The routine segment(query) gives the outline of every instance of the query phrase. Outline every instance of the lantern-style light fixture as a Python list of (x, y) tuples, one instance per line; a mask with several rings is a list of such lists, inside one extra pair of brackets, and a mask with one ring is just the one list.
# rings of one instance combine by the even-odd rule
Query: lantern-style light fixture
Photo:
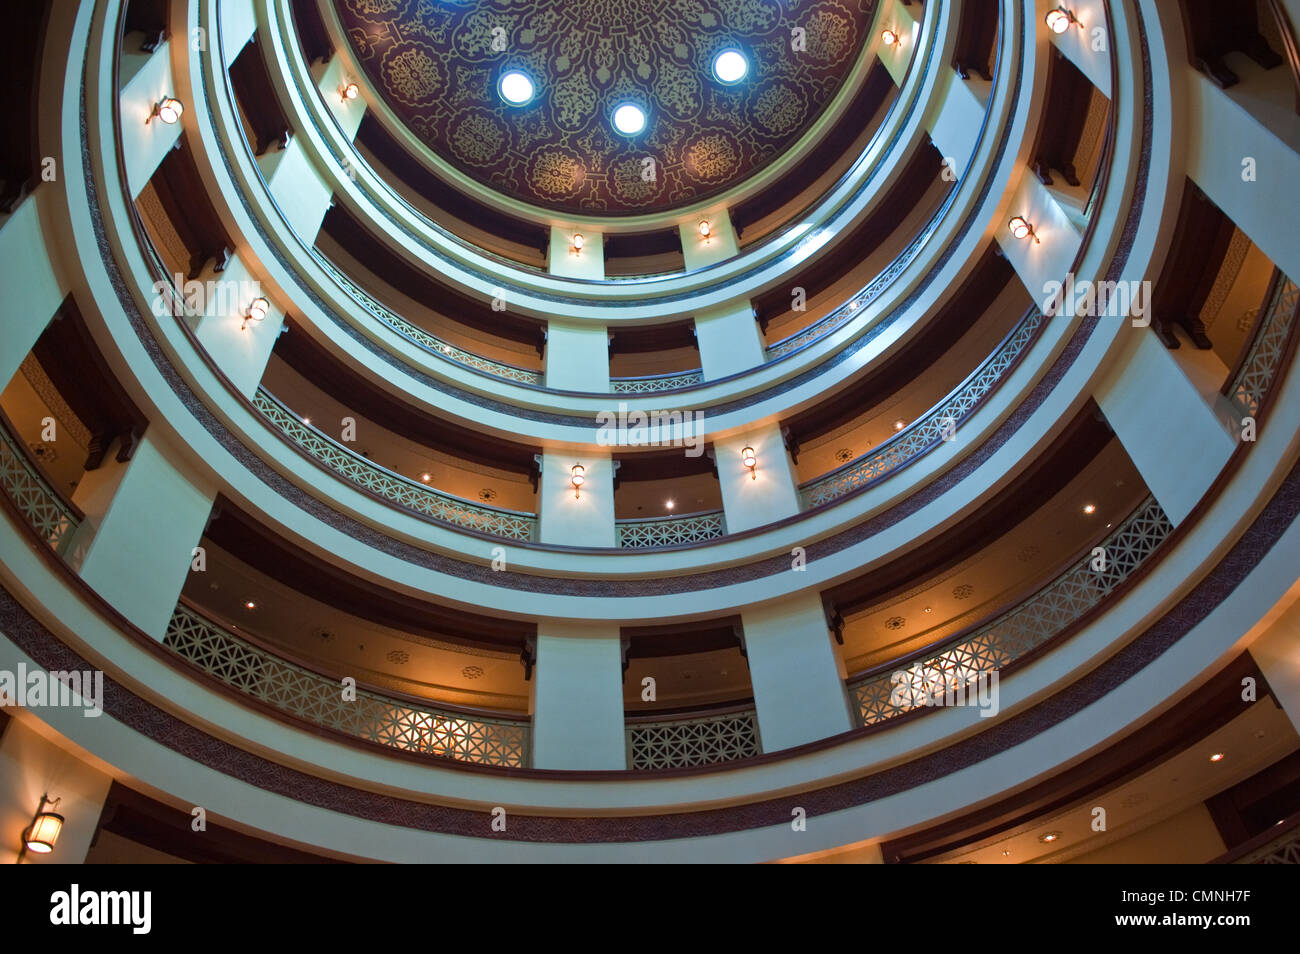
[(585, 482), (585, 467), (581, 464), (574, 464), (571, 468), (571, 484), (575, 491), (575, 499), (580, 498), (580, 488)]
[(572, 255), (579, 255), (584, 247), (585, 243), (585, 237), (580, 233), (574, 233), (571, 238), (570, 249)]
[(1081, 27), (1082, 25), (1073, 11), (1062, 6), (1048, 12), (1045, 17), (1045, 21), (1049, 29), (1055, 34), (1064, 34), (1073, 23)]
[(901, 44), (901, 37), (898, 32), (891, 28), (887, 28), (881, 31), (881, 39), (884, 44), (888, 46), (896, 47)]
[(341, 97), (344, 102), (355, 100), (359, 97), (360, 91), (359, 85), (354, 82), (349, 82), (341, 88), (340, 93)]
[(31, 824), (24, 834), (24, 842), (26, 850), (38, 854), (48, 854), (53, 850), (65, 821), (64, 816), (53, 811), (62, 802), (60, 798), (50, 799), (47, 793), (42, 798)]
[(710, 242), (712, 232), (711, 223), (707, 220), (701, 220), (698, 225), (699, 234), (706, 244)]
[(184, 111), (184, 106), (179, 100), (173, 97), (164, 97), (155, 106), (150, 118), (156, 117), (166, 124), (171, 125), (179, 121)]
[(747, 446), (741, 450), (742, 463), (751, 471), (751, 478), (756, 480), (756, 455), (752, 446)]
[(260, 322), (264, 320), (269, 312), (270, 305), (268, 300), (263, 297), (258, 297), (251, 302), (246, 313), (241, 329), (245, 330), (250, 322)]
[(1040, 243), (1041, 241), (1035, 232), (1033, 225), (1021, 216), (1015, 216), (1009, 221), (1008, 225), (1009, 229), (1014, 237), (1021, 240), (1028, 238), (1033, 238), (1036, 243)]

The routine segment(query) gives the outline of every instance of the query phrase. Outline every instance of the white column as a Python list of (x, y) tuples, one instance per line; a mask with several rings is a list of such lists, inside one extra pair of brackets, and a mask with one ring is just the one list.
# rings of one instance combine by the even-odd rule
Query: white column
[(0, 259), (9, 277), (0, 300), (0, 390), (9, 381), (69, 292), (64, 275), (57, 269), (49, 254), (39, 208), (50, 194), (48, 185), (43, 184), (23, 199), (12, 214), (0, 217)]
[(95, 833), (112, 778), (56, 745), (38, 732), (34, 722), (13, 718), (8, 723), (0, 740), (0, 864), (10, 864), (17, 860), (22, 844), (22, 834), (30, 825), (44, 795), (61, 800), (54, 810), (66, 820), (53, 850), (47, 854), (24, 853), (23, 864), (83, 864)]
[(316, 170), (302, 143), (295, 136), (284, 149), (272, 148), (256, 159), (272, 195), (292, 229), (304, 243), (313, 243), (332, 199), (332, 191)]
[[(1070, 212), (1037, 177), (1026, 169), (1001, 220), (994, 224), (996, 240), (1034, 301), (1041, 304), (1048, 296), (1046, 290), (1049, 282), (1064, 282), (1082, 241), (1082, 234)], [(1035, 237), (1015, 238), (1008, 227), (1009, 219), (1019, 216), (1032, 225)]]
[[(715, 441), (713, 447), (728, 533), (735, 533), (767, 524), (800, 512), (796, 474), (777, 423), (772, 423), (757, 428), (742, 435)], [(754, 449), (757, 465), (752, 472), (743, 462), (742, 452), (748, 446)]]
[[(541, 456), (539, 492), (539, 538), (542, 543), (575, 546), (598, 547), (616, 547), (613, 480), (613, 461), (607, 451), (579, 451), (547, 450)], [(576, 492), (571, 481), (574, 464), (580, 464), (585, 470), (585, 480)]]
[[(572, 227), (557, 224), (551, 227), (547, 265), (550, 274), (562, 277), (598, 280), (603, 280), (605, 276), (603, 245), (603, 234), (595, 230), (576, 226)], [(575, 240), (576, 235), (582, 235), (581, 248), (577, 247)]]
[(771, 752), (827, 738), (852, 729), (854, 723), (844, 683), (844, 668), (829, 631), (821, 599), (818, 593), (805, 593), (779, 603), (750, 608), (742, 612), (745, 644), (763, 751)]
[[(915, 41), (924, 12), (920, 5), (905, 5), (897, 0), (884, 0), (876, 24), (877, 31), (868, 41), (876, 45), (878, 58), (885, 67), (896, 85), (901, 85), (915, 47)], [(880, 38), (880, 32), (887, 28), (893, 30), (901, 39), (896, 46), (886, 46)]]
[(987, 86), (987, 82), (973, 75), (970, 80), (962, 80), (952, 68), (946, 68), (936, 92), (938, 106), (932, 110), (927, 120), (927, 128), (932, 142), (942, 155), (953, 163), (954, 172), (961, 174), (975, 147), (985, 117), (985, 103), (980, 97), (980, 84)]
[[(1242, 86), (1224, 92), (1198, 71), (1186, 66), (1191, 103), (1187, 137), (1187, 173), (1210, 199), (1289, 277), (1300, 275), (1300, 242), (1296, 241), (1294, 216), (1282, 211), (1300, 179), (1300, 134), (1292, 134), (1290, 144), (1260, 122), (1243, 104), (1250, 101), (1263, 77), (1243, 72)], [(1294, 112), (1280, 129), (1296, 129)], [(1288, 109), (1293, 108), (1293, 92), (1286, 90)], [(1284, 67), (1269, 72), (1282, 76), (1286, 71)]]
[(1295, 602), (1249, 647), (1249, 652), (1267, 681), (1274, 698), (1296, 728), (1300, 732), (1300, 602)]
[(715, 380), (761, 366), (766, 361), (765, 346), (750, 301), (745, 301), (703, 310), (695, 314), (695, 333), (705, 381)]
[(83, 475), (72, 500), (86, 514), (69, 550), (69, 560), (88, 584), (141, 630), (161, 641), (190, 568), (194, 552), (211, 511), (214, 495), (193, 485), (187, 476), (176, 469), (147, 433), (127, 463), (116, 461), (117, 441), (110, 447), (100, 467)]
[[(1112, 46), (1111, 38), (1105, 34), (1107, 27), (1103, 0), (1070, 0), (1064, 5), (1072, 11), (1079, 22), (1060, 34), (1053, 34), (1045, 25), (1045, 14), (1063, 4), (1057, 0), (1038, 0), (1033, 27), (1048, 36), (1051, 42), (1107, 98), (1111, 98), (1110, 50)], [(1094, 43), (1098, 29), (1102, 32), (1103, 43)]]
[[(120, 96), (121, 135), (127, 183), (131, 196), (137, 197), (180, 136), (188, 115), (183, 114), (179, 122), (170, 125), (151, 115), (156, 105), (165, 97), (178, 96), (171, 66), (173, 40), (168, 40), (152, 53), (134, 52), (123, 54), (122, 75), (131, 77), (125, 81)], [(183, 45), (184, 39), (174, 41)], [(183, 103), (187, 108), (193, 104)]]
[[(739, 241), (727, 209), (723, 206), (677, 221), (685, 268), (690, 271), (732, 258), (739, 253)], [(708, 222), (708, 235), (701, 232), (702, 222)]]
[[(255, 393), (284, 320), (284, 311), (270, 293), (264, 291), (239, 257), (232, 257), (223, 272), (215, 273), (210, 262), (197, 279), (206, 290), (203, 314), (193, 323), (195, 334), (222, 372), (227, 375), (240, 393), (251, 398)], [(263, 321), (245, 321), (250, 303), (260, 297), (265, 298), (271, 307)]]
[(242, 51), (257, 29), (253, 0), (222, 0), (217, 9), (220, 25), (226, 68), (230, 66)]
[(545, 352), (545, 383), (548, 388), (606, 394), (609, 390), (609, 337), (606, 325), (592, 322), (579, 322), (553, 319), (548, 322)]
[(1225, 422), (1150, 328), (1129, 327), (1126, 353), (1116, 361), (1098, 385), (1094, 395), (1105, 416), (1157, 501), (1175, 525), (1184, 521), (1221, 470), (1236, 446)]
[(344, 68), (343, 57), (333, 57), (327, 62), (313, 67), (313, 74), (324, 101), (345, 134), (354, 139), (367, 109), (366, 101), (361, 97), (351, 100), (345, 100), (342, 96), (342, 90), (353, 78), (347, 75)]
[(539, 624), (532, 687), (533, 768), (579, 770), (626, 769), (626, 747), (623, 728), (622, 653), (619, 627), (611, 624), (571, 624), (548, 622)]

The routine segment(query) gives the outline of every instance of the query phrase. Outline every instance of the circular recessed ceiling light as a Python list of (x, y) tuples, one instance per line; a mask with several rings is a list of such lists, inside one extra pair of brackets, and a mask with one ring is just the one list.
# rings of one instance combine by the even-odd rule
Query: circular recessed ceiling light
[(638, 105), (625, 102), (615, 108), (612, 119), (615, 129), (622, 134), (628, 136), (635, 136), (644, 130), (647, 124), (646, 112)]
[(507, 103), (514, 106), (521, 106), (531, 101), (535, 94), (535, 85), (532, 79), (523, 72), (515, 70), (506, 72), (501, 76), (498, 86), (499, 95)]
[(727, 49), (718, 53), (713, 60), (713, 71), (716, 78), (724, 84), (731, 85), (738, 83), (745, 77), (748, 71), (748, 62), (743, 53), (735, 49)]

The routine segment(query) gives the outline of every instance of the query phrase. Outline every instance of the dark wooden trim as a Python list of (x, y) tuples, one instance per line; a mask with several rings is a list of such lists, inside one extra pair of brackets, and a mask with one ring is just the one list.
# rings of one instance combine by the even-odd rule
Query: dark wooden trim
[(1300, 812), (1290, 816), (1274, 827), (1261, 833), (1210, 861), (1209, 864), (1232, 864), (1249, 854), (1272, 843), (1300, 826)]
[(1267, 0), (1269, 9), (1275, 20), (1284, 45), (1284, 55), (1291, 75), (1295, 101), (1295, 111), (1300, 115), (1300, 47), (1298, 47), (1294, 26), (1291, 22), (1281, 0)]

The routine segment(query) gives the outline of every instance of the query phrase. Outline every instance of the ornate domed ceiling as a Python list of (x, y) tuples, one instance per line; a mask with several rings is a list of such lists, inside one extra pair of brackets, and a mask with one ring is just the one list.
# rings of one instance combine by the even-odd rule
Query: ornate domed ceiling
[[(869, 31), (876, 0), (461, 0), (335, 0), (340, 19), (371, 83), (418, 138), (456, 169), (506, 195), (548, 209), (582, 213), (629, 214), (666, 210), (717, 195), (749, 176), (797, 142), (842, 86)], [(519, 71), (531, 78), (535, 92), (525, 105), (507, 104), (499, 90), (503, 74)], [(715, 58), (727, 49), (742, 52), (749, 70), (730, 86), (714, 75)], [(645, 130), (631, 137), (615, 130), (613, 112), (628, 102), (646, 112)]]

